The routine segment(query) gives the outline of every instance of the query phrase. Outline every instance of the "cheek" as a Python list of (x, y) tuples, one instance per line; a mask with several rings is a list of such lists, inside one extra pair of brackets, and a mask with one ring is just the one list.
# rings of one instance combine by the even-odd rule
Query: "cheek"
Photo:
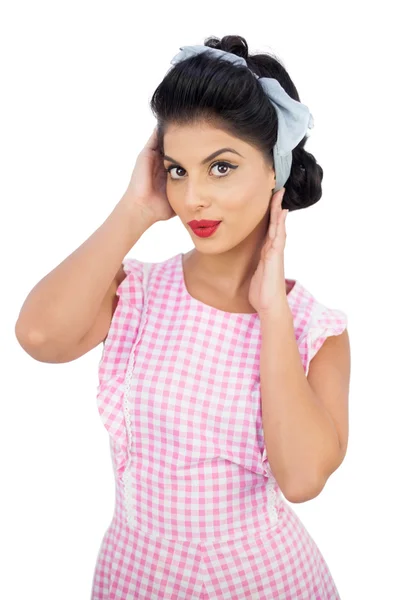
[(267, 193), (263, 194), (260, 190), (265, 186), (265, 182), (261, 183), (254, 182), (251, 186), (247, 185), (243, 186), (237, 186), (229, 190), (224, 190), (224, 194), (218, 197), (218, 202), (222, 215), (230, 216), (234, 220), (243, 221), (249, 224), (257, 224), (266, 214), (269, 204), (269, 197)]
[(268, 210), (269, 200), (267, 195), (260, 194), (260, 189), (253, 189), (253, 193), (246, 190), (246, 194), (243, 194), (235, 203), (235, 210), (240, 217), (245, 222), (251, 225), (256, 225), (265, 217)]

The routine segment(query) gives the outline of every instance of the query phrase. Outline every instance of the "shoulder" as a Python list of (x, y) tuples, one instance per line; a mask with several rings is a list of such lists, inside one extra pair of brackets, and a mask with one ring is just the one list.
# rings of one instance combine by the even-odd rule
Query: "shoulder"
[(144, 288), (154, 291), (154, 286), (158, 286), (162, 287), (173, 281), (173, 277), (179, 272), (177, 261), (177, 255), (161, 261), (155, 262), (143, 261), (136, 258), (126, 257), (123, 262), (119, 275), (119, 279), (117, 291), (118, 295), (127, 297), (137, 296), (140, 292), (142, 293)]
[(298, 280), (295, 280), (295, 284), (289, 296), (293, 315), (294, 322), (297, 332), (300, 337), (304, 335), (313, 328), (314, 330), (323, 328), (332, 329), (342, 329), (347, 326), (348, 318), (346, 312), (342, 309), (320, 301), (313, 293)]
[[(297, 280), (290, 302), (292, 310), (296, 338), (306, 373), (308, 373), (310, 362), (323, 345), (326, 339), (335, 336), (342, 336), (343, 352), (346, 352), (346, 346), (348, 342), (348, 335), (347, 331), (348, 323), (348, 315), (343, 309), (321, 301)], [(337, 340), (336, 345), (340, 344), (340, 340)], [(335, 342), (329, 342), (330, 345)]]

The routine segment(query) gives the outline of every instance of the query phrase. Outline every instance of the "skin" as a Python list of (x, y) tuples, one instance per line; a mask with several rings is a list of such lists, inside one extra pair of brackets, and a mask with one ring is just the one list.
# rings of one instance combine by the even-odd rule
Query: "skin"
[[(268, 231), (270, 203), (275, 185), (275, 173), (272, 165), (267, 164), (262, 153), (253, 146), (215, 126), (203, 122), (189, 126), (169, 125), (164, 136), (164, 168), (174, 167), (167, 175), (166, 192), (170, 204), (190, 235), (195, 247), (183, 257), (183, 262), (186, 286), (191, 295), (211, 306), (232, 312), (256, 313), (248, 299), (250, 282), (260, 260), (260, 254)], [(193, 219), (223, 220), (215, 233), (210, 238), (199, 238), (187, 223)], [(212, 153), (224, 147), (231, 147), (242, 156), (226, 151), (204, 164), (200, 163)], [(238, 168), (234, 169), (217, 162), (225, 161)], [(172, 157), (173, 161), (167, 160), (165, 156)]]

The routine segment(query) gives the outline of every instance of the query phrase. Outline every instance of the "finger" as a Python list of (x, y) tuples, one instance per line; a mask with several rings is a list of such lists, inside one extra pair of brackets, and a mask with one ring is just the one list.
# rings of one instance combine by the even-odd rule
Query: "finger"
[(280, 214), (282, 210), (282, 205), (283, 197), (285, 192), (285, 188), (283, 188), (274, 194), (272, 208), (272, 212), (276, 218), (276, 222), (278, 222)]
[(280, 226), (279, 228), (282, 236), (285, 237), (286, 237), (286, 218), (289, 211), (287, 210), (289, 209), (284, 209), (281, 215)]
[(157, 125), (153, 130), (150, 137), (149, 138), (144, 147), (154, 150), (158, 149), (159, 146), (158, 141)]
[(268, 229), (268, 237), (272, 240), (275, 238), (276, 234), (277, 227), (276, 223), (272, 221), (272, 213), (271, 211), (270, 220), (270, 221)]
[(283, 198), (285, 194), (285, 189), (284, 187), (279, 190), (278, 195), (277, 203), (280, 211), (282, 210), (282, 206)]
[(271, 239), (273, 239), (279, 226), (281, 213), (282, 213), (282, 208), (281, 208), (283, 196), (286, 188), (282, 188), (282, 189), (275, 193), (271, 199), (270, 222), (270, 233)]
[(286, 209), (282, 210), (279, 216), (279, 226), (285, 226), (286, 219), (288, 211), (289, 210)]

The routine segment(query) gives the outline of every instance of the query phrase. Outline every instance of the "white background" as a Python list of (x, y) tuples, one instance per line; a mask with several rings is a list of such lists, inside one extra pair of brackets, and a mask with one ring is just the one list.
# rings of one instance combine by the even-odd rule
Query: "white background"
[[(326, 559), (343, 600), (400, 598), (399, 568), (398, 447), (399, 410), (398, 231), (398, 60), (396, 3), (320, 2), (184, 3), (80, 2), (14, 2), (2, 3), (0, 21), (1, 79), (1, 242), (2, 306), (0, 455), (1, 459), (1, 562), (0, 595), (3, 599), (89, 600), (97, 552), (114, 510), (114, 483), (107, 434), (96, 408), (97, 369), (103, 345), (67, 364), (43, 364), (28, 356), (15, 339), (14, 328), (21, 306), (33, 286), (78, 247), (103, 223), (125, 191), (137, 156), (156, 123), (148, 105), (152, 93), (170, 67), (170, 61), (182, 45), (203, 44), (206, 36), (236, 34), (246, 37), (250, 53), (272, 51), (281, 58), (316, 122), (306, 146), (324, 169), (322, 200), (308, 209), (288, 214), (285, 256), (285, 277), (299, 279), (321, 302), (348, 313), (352, 360), (350, 402), (350, 433), (347, 457), (317, 498), (304, 504), (292, 504)], [(161, 261), (194, 247), (179, 218), (153, 224), (128, 255), (146, 261)]]

